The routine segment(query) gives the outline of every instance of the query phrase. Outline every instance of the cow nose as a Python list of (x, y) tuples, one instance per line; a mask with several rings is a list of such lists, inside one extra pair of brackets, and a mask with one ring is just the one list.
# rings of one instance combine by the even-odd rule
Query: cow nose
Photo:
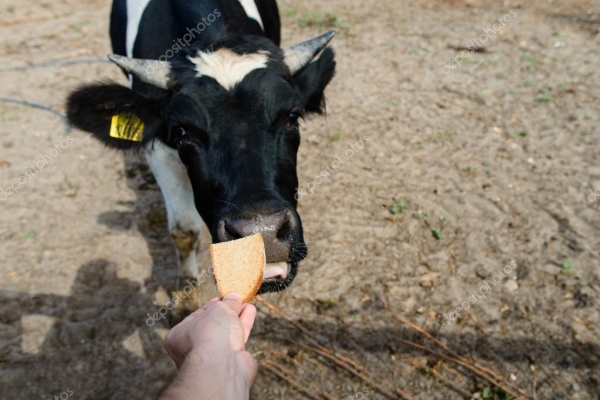
[(285, 261), (289, 258), (290, 246), (290, 241), (293, 229), (297, 226), (293, 212), (286, 208), (273, 213), (261, 214), (250, 217), (244, 217), (232, 219), (228, 218), (223, 219), (218, 230), (219, 241), (226, 241), (233, 240), (252, 235), (256, 233), (261, 233), (265, 243), (265, 247), (267, 262), (280, 262)]

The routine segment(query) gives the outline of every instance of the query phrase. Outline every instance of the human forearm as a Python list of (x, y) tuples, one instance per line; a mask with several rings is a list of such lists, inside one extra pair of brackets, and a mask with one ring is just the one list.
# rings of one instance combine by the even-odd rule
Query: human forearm
[(188, 354), (175, 379), (160, 396), (160, 400), (204, 400), (212, 399), (235, 400), (249, 399), (250, 382), (245, 382), (245, 364), (239, 362), (238, 357), (249, 356), (249, 354), (245, 355), (241, 352), (237, 353), (233, 352), (227, 357), (222, 357), (204, 352), (197, 352)]

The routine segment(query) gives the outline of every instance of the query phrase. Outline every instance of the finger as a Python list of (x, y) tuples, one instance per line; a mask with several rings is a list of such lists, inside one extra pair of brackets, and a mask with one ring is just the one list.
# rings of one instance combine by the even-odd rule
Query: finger
[(241, 297), (239, 294), (235, 293), (228, 293), (223, 299), (223, 303), (226, 304), (229, 308), (235, 312), (235, 315), (239, 316), (242, 309), (242, 304)]
[(177, 335), (172, 328), (163, 342), (163, 347), (173, 360), (175, 363), (177, 368), (179, 369), (180, 364), (176, 349), (177, 343)]
[(214, 303), (218, 302), (220, 300), (219, 297), (215, 297), (211, 299), (206, 303), (189, 315), (177, 325), (181, 325), (194, 319), (201, 315), (204, 312)]
[(240, 316), (240, 321), (244, 329), (244, 343), (247, 342), (250, 334), (257, 314), (257, 310), (255, 306), (251, 304), (245, 304), (242, 309)]
[(206, 310), (212, 305), (212, 304), (217, 302), (221, 300), (220, 299), (219, 297), (215, 297), (211, 299), (200, 308)]

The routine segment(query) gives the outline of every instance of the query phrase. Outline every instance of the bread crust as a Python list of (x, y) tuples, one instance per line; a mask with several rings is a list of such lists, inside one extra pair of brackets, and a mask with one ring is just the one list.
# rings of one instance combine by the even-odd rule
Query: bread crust
[(246, 303), (258, 292), (263, 281), (266, 258), (263, 238), (261, 234), (257, 233), (240, 239), (210, 245), (210, 255), (214, 273), (215, 282), (220, 296), (222, 297), (234, 291), (241, 295), (242, 302)]

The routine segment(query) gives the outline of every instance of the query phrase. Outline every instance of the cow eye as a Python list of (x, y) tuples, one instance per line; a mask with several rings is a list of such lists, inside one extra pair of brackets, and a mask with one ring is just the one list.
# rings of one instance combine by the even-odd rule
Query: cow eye
[(170, 128), (169, 133), (169, 141), (174, 144), (179, 144), (179, 143), (183, 138), (187, 136), (187, 134), (186, 130), (182, 127), (178, 125), (174, 125)]
[(299, 118), (303, 117), (303, 114), (301, 110), (295, 108), (289, 113), (288, 122), (288, 127), (298, 127), (299, 123)]

